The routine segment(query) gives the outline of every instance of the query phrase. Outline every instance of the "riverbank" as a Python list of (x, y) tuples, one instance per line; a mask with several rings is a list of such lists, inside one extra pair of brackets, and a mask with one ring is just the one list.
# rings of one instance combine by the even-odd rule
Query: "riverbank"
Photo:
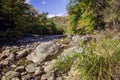
[[(115, 36), (109, 35), (106, 36), (99, 34), (95, 35), (83, 35), (67, 36), (65, 37), (61, 35), (43, 36), (32, 36), (26, 37), (17, 41), (20, 44), (14, 45), (5, 45), (1, 47), (0, 56), (0, 76), (1, 80), (61, 80), (65, 79), (70, 80), (80, 80), (80, 77), (78, 76), (81, 76), (77, 70), (87, 68), (84, 70), (91, 68), (92, 66), (92, 62), (91, 60), (97, 59), (99, 60), (95, 63), (96, 65), (98, 67), (97, 64), (101, 65), (101, 61), (100, 63), (98, 62), (102, 60), (101, 59), (101, 58), (105, 61), (104, 59), (108, 58), (108, 59), (119, 62), (119, 46), (116, 45), (119, 45), (119, 35)], [(114, 75), (113, 79), (119, 79), (120, 75), (119, 74), (119, 67), (118, 63), (114, 64), (112, 67), (117, 66), (112, 70), (114, 71), (114, 69), (117, 69), (117, 72), (113, 72), (111, 75)], [(102, 52), (103, 56), (99, 54), (97, 54), (101, 51), (105, 51), (103, 50), (107, 48), (107, 53), (108, 57), (105, 57), (103, 53), (105, 52)], [(114, 59), (114, 55), (112, 55), (112, 53), (113, 50), (117, 50), (115, 57), (117, 57)], [(90, 66), (83, 65), (85, 60), (86, 62), (87, 60), (86, 64), (88, 64), (90, 60)], [(91, 50), (96, 50), (97, 53), (91, 53), (95, 51), (89, 51)], [(91, 70), (94, 72), (97, 69), (95, 68)], [(107, 66), (110, 66), (111, 68), (111, 65), (104, 64)], [(103, 73), (103, 76), (105, 76), (106, 73)], [(81, 65), (82, 66), (78, 67), (80, 63)], [(103, 66), (100, 67), (102, 68), (104, 68), (104, 66)], [(101, 68), (96, 68), (99, 70)], [(104, 45), (104, 49), (103, 47), (102, 45)], [(108, 46), (109, 47), (111, 48), (108, 49)], [(110, 55), (110, 59), (109, 57), (109, 53)], [(106, 66), (105, 69), (107, 70)], [(113, 63), (109, 62), (110, 63), (112, 64)], [(83, 73), (82, 71), (81, 75)], [(111, 57), (112, 56), (113, 56), (113, 58)], [(81, 61), (84, 60), (83, 62)], [(112, 46), (111, 44), (112, 42)]]

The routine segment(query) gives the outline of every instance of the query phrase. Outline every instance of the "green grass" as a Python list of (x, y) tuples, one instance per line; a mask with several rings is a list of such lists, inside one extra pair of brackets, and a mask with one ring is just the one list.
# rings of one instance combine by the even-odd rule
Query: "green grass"
[[(58, 72), (66, 74), (66, 73), (73, 72), (71, 73), (72, 75), (71, 80), (76, 80), (74, 79), (79, 80), (114, 80), (118, 78), (119, 77), (120, 77), (120, 46), (120, 41), (113, 38), (109, 38), (104, 36), (103, 38), (103, 36), (97, 41), (91, 41), (91, 42), (87, 44), (83, 44), (82, 46), (84, 50), (81, 54), (79, 54), (72, 52), (70, 52), (74, 54), (73, 55), (72, 57), (70, 56), (69, 55), (64, 57), (64, 61), (63, 59), (58, 59), (58, 61), (56, 63), (54, 67), (55, 67), (54, 70), (55, 68)], [(74, 72), (78, 72), (74, 74), (73, 74)]]

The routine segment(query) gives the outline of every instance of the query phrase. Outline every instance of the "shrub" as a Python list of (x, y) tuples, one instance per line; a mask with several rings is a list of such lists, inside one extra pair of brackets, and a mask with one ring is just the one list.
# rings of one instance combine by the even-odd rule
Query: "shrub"
[[(103, 38), (96, 42), (95, 41), (91, 41), (90, 43), (82, 45), (83, 49), (84, 49), (82, 53), (81, 54), (77, 54), (72, 52), (70, 53), (74, 53), (73, 54), (72, 58), (71, 56), (63, 57), (66, 59), (62, 60), (59, 59), (56, 65), (57, 68), (54, 68), (61, 72), (62, 71), (64, 71), (63, 74), (66, 70), (67, 72), (69, 71), (65, 69), (70, 69), (69, 73), (73, 74), (72, 75), (71, 78), (72, 76), (71, 80), (76, 80), (74, 79), (81, 80), (114, 80), (119, 79), (120, 75), (119, 76), (120, 72), (120, 44), (119, 40), (117, 40), (113, 38), (109, 38), (101, 37)], [(76, 73), (74, 75), (74, 72), (78, 72)]]

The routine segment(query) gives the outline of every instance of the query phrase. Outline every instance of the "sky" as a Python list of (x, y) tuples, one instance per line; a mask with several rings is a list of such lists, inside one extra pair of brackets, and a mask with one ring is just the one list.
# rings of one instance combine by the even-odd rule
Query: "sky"
[(66, 5), (68, 4), (69, 0), (26, 0), (26, 3), (28, 3), (32, 5), (33, 5), (33, 6), (39, 13), (48, 12), (48, 14), (49, 12), (48, 17), (61, 16), (65, 16), (67, 14)]

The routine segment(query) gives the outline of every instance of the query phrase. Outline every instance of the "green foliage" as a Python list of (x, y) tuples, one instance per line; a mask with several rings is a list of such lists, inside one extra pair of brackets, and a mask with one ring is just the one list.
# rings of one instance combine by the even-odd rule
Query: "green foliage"
[(0, 25), (1, 23), (0, 30), (0, 39), (6, 40), (10, 38), (11, 39), (15, 38), (19, 38), (25, 34), (34, 34), (45, 35), (58, 34), (62, 34), (63, 32), (62, 30), (58, 29), (57, 29), (56, 25), (53, 21), (53, 20), (48, 19), (47, 16), (48, 13), (37, 14), (39, 13), (30, 5), (24, 2), (26, 1), (22, 0), (0, 0)]
[(57, 64), (56, 62), (55, 68), (58, 72), (62, 73), (66, 73), (67, 72), (71, 73), (72, 76), (70, 76), (71, 78), (71, 80), (76, 80), (74, 79), (79, 80), (115, 80), (120, 76), (116, 76), (120, 73), (119, 71), (120, 67), (120, 41), (113, 38), (106, 38), (103, 36), (102, 35), (101, 39), (96, 42), (95, 41), (91, 41), (90, 43), (82, 45), (83, 49), (84, 49), (82, 53), (80, 54), (72, 52), (71, 51), (72, 55), (73, 56), (69, 55), (64, 57), (61, 58), (63, 59), (58, 59)]
[[(34, 34), (40, 34), (44, 35), (49, 34), (47, 35), (52, 35), (55, 34), (53, 35), (58, 34), (62, 34), (63, 32), (63, 31), (57, 28), (57, 26), (53, 20), (49, 18), (47, 18), (47, 13), (45, 13), (37, 15), (37, 19), (32, 30)], [(35, 28), (35, 29), (34, 30), (34, 28)]]
[[(79, 2), (76, 2), (76, 4), (68, 8), (68, 10), (70, 17), (69, 24), (70, 22), (69, 26), (71, 27), (68, 28), (68, 32), (74, 34), (84, 34), (93, 32), (95, 25), (96, 27), (96, 22), (94, 16), (93, 15), (94, 11), (93, 7), (94, 3), (94, 0), (89, 0), (91, 1), (85, 0), (78, 1), (80, 0), (77, 1)], [(69, 5), (73, 5), (71, 4), (73, 3), (69, 4)]]
[(106, 39), (104, 40), (103, 40), (98, 43), (93, 43), (92, 42), (90, 47), (85, 46), (87, 47), (84, 50), (83, 55), (81, 55), (82, 57), (82, 61), (80, 58), (80, 62), (78, 64), (78, 70), (79, 68), (81, 72), (82, 71), (81, 75), (83, 76), (83, 78), (82, 76), (83, 80), (103, 80), (103, 79), (107, 80), (111, 80), (115, 79), (114, 76), (114, 68), (116, 67), (120, 67), (120, 62), (119, 64), (120, 60), (119, 58), (120, 56), (120, 49), (119, 42), (118, 40), (110, 39)]
[(119, 17), (120, 10), (120, 3), (119, 5), (120, 1), (118, 0), (70, 0), (68, 6), (69, 21), (68, 32), (68, 33), (73, 34), (85, 34), (94, 32), (94, 30), (102, 30), (107, 28), (108, 30), (108, 28), (113, 30), (114, 29), (119, 29), (120, 23), (119, 24), (120, 20), (120, 15)]
[(106, 26), (106, 27), (114, 29), (112, 28), (119, 28), (120, 24), (119, 25), (120, 19), (120, 14), (119, 16), (120, 10), (120, 3), (119, 5), (120, 1), (118, 0), (110, 0), (108, 4), (108, 8), (107, 6), (106, 10), (104, 10), (104, 23), (105, 21), (107, 25)]
[(56, 16), (52, 18), (51, 18), (54, 22), (58, 31), (61, 33), (61, 32), (66, 33), (68, 21), (68, 16), (61, 17), (57, 16)]

